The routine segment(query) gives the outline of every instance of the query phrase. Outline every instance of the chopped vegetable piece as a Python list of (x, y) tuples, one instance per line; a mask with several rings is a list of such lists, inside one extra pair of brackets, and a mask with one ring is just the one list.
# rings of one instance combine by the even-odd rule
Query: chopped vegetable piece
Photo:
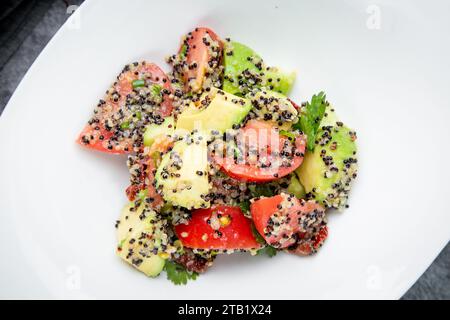
[(237, 161), (234, 157), (235, 152), (230, 156), (221, 152), (215, 152), (214, 159), (224, 172), (231, 177), (239, 180), (259, 183), (266, 182), (278, 179), (287, 175), (299, 167), (303, 160), (306, 142), (303, 135), (297, 134), (294, 142), (279, 134), (279, 132), (269, 123), (262, 121), (250, 120), (237, 136), (237, 145), (243, 149), (245, 156), (243, 161)]
[(134, 80), (132, 83), (133, 88), (144, 87), (145, 85), (145, 80), (141, 79), (137, 79), (139, 80)]
[[(175, 227), (176, 233), (184, 246), (197, 249), (243, 249), (247, 250), (260, 248), (260, 244), (256, 241), (251, 228), (251, 220), (244, 216), (239, 207), (223, 206), (218, 206), (207, 209), (200, 209), (192, 211), (192, 217), (188, 224), (180, 224)], [(225, 216), (230, 222), (226, 224), (222, 224), (220, 219)]]
[(184, 267), (179, 264), (167, 260), (164, 268), (167, 274), (167, 279), (174, 283), (176, 285), (186, 285), (189, 279), (190, 280), (196, 280), (198, 276), (198, 273), (189, 271)]
[(324, 115), (327, 103), (326, 96), (324, 92), (320, 92), (320, 93), (312, 96), (311, 102), (307, 102), (305, 107), (301, 115), (298, 123), (294, 127), (295, 129), (299, 129), (307, 135), (307, 146), (308, 150), (313, 151), (315, 146), (315, 141), (318, 130), (322, 119)]
[(317, 252), (318, 247), (315, 243), (316, 238), (321, 228), (326, 226), (326, 221), (323, 207), (314, 201), (310, 201), (300, 200), (290, 195), (283, 193), (273, 197), (260, 199), (253, 202), (251, 206), (251, 213), (257, 230), (269, 245), (279, 249), (283, 249), (287, 248), (295, 252), (300, 245), (302, 248), (304, 244), (311, 244), (311, 253)]
[[(169, 96), (173, 90), (170, 82), (165, 74), (157, 65), (143, 61), (126, 65), (111, 87), (106, 91), (106, 95), (100, 100), (95, 109), (93, 115), (78, 137), (77, 142), (87, 148), (114, 154), (126, 154), (139, 151), (142, 147), (141, 129), (145, 126), (150, 119), (160, 119), (170, 115), (173, 109), (173, 99)], [(143, 92), (150, 90), (156, 85), (164, 89), (166, 94), (150, 101), (141, 98), (140, 94), (132, 89), (138, 84)], [(153, 103), (153, 108), (148, 108), (147, 102)]]

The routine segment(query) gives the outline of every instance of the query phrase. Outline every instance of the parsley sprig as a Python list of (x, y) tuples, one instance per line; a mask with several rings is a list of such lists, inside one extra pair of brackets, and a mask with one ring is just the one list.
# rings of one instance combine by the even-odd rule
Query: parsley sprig
[(246, 213), (250, 211), (250, 207), (251, 205), (249, 200), (243, 200), (245, 201), (241, 201), (238, 205), (243, 213)]
[(259, 250), (258, 249), (257, 255), (263, 255), (265, 254), (269, 256), (270, 258), (276, 255), (278, 251), (277, 250), (277, 249), (269, 245), (267, 245), (267, 246)]
[(307, 149), (310, 151), (314, 151), (316, 135), (319, 129), (320, 124), (324, 115), (327, 103), (326, 100), (326, 95), (323, 91), (312, 97), (311, 102), (307, 102), (300, 116), (298, 123), (294, 125), (294, 129), (299, 129), (307, 135)]
[(257, 251), (257, 255), (262, 255), (267, 254), (270, 258), (276, 255), (277, 254), (277, 250), (273, 247), (267, 244), (263, 237), (260, 235), (253, 223), (251, 225), (252, 232), (254, 236), (256, 241), (261, 244), (265, 246)]
[(170, 261), (166, 261), (165, 266), (165, 270), (167, 274), (167, 279), (171, 281), (176, 285), (187, 284), (188, 280), (194, 280), (198, 277), (198, 273), (189, 271), (185, 268), (182, 266), (174, 262)]
[(275, 195), (273, 189), (269, 184), (257, 184), (253, 185), (249, 185), (248, 188), (250, 191), (250, 193), (253, 198), (265, 196), (266, 197), (270, 197)]

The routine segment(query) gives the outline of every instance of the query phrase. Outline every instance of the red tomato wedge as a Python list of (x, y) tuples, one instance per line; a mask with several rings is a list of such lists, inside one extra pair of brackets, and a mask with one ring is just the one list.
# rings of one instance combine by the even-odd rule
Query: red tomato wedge
[[(138, 80), (144, 80), (143, 85), (148, 87), (154, 84), (160, 85), (166, 91), (159, 106), (158, 113), (159, 118), (168, 116), (172, 113), (173, 105), (168, 93), (172, 92), (172, 88), (167, 76), (157, 65), (143, 61), (139, 63), (134, 63), (126, 66), (118, 77), (116, 82), (108, 89), (105, 96), (100, 101), (94, 110), (94, 114), (77, 139), (78, 143), (91, 149), (116, 154), (121, 154), (130, 153), (133, 149), (134, 145), (130, 134), (124, 134), (124, 130), (118, 119), (125, 117), (128, 111), (127, 105), (133, 94), (133, 81)], [(145, 102), (140, 100), (137, 104)]]
[(308, 254), (314, 253), (318, 249), (325, 239), (327, 234), (326, 229), (326, 222), (324, 210), (316, 201), (310, 201), (300, 200), (291, 195), (286, 194), (282, 194), (272, 197), (259, 199), (253, 202), (251, 206), (251, 212), (254, 223), (257, 230), (266, 241), (270, 245), (277, 248), (287, 248), (295, 253), (302, 254), (308, 251), (308, 247), (311, 249)]
[(299, 230), (298, 221), (298, 212), (300, 208), (298, 199), (288, 196), (292, 200), (291, 207), (281, 211), (278, 207), (283, 201), (284, 197), (280, 195), (268, 198), (263, 198), (252, 203), (251, 208), (252, 217), (257, 230), (266, 241), (269, 244), (277, 248), (285, 248), (297, 242), (294, 236)]
[(86, 146), (91, 149), (106, 152), (117, 154), (123, 154), (127, 152), (130, 146), (127, 145), (123, 147), (116, 150), (112, 149), (110, 150), (107, 148), (108, 142), (111, 138), (113, 136), (113, 132), (106, 130), (102, 124), (97, 123), (97, 125), (91, 124), (87, 124), (83, 130), (78, 137), (77, 142), (81, 145)]
[(184, 80), (186, 85), (185, 89), (188, 91), (197, 91), (201, 89), (205, 78), (207, 74), (208, 67), (212, 69), (220, 66), (223, 49), (223, 41), (210, 29), (203, 27), (199, 27), (188, 34), (181, 47), (180, 52), (184, 47), (186, 51), (186, 61), (188, 68), (184, 73)]
[(175, 231), (178, 237), (184, 246), (191, 248), (202, 249), (256, 249), (262, 247), (256, 240), (251, 227), (251, 220), (246, 218), (239, 207), (223, 206), (217, 206), (212, 208), (193, 210), (192, 217), (188, 224), (180, 224), (175, 226)]
[(280, 135), (273, 125), (267, 122), (255, 120), (251, 120), (240, 131), (237, 138), (237, 143), (243, 147), (243, 156), (242, 160), (238, 160), (234, 159), (233, 155), (229, 156), (215, 153), (214, 158), (216, 162), (227, 175), (238, 180), (245, 181), (262, 183), (278, 179), (287, 175), (300, 166), (303, 160), (306, 143), (306, 135), (298, 135), (292, 143), (287, 137)]

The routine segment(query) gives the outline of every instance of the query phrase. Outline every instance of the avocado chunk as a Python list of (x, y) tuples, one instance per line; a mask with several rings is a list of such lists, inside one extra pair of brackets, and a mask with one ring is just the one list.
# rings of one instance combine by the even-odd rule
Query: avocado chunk
[(342, 209), (346, 204), (352, 181), (356, 178), (357, 173), (356, 144), (356, 133), (352, 131), (339, 122), (336, 122), (334, 126), (322, 126), (316, 137), (316, 144), (313, 152), (307, 152), (302, 164), (296, 171), (299, 178), (307, 193), (315, 199), (322, 203), (325, 207)]
[(168, 222), (158, 216), (156, 212), (146, 207), (144, 203), (139, 204), (133, 203), (129, 203), (122, 211), (120, 219), (117, 223), (117, 235), (118, 245), (117, 252), (118, 256), (134, 267), (148, 276), (153, 277), (157, 276), (162, 271), (166, 261), (164, 257), (169, 257), (169, 253), (175, 251), (174, 247), (169, 244), (169, 238), (166, 231), (168, 226)]
[(171, 136), (174, 134), (175, 128), (175, 122), (173, 117), (166, 117), (162, 123), (160, 124), (155, 124), (155, 123), (147, 125), (147, 126), (144, 133), (144, 145), (147, 146), (151, 146), (157, 137), (163, 135)]
[(228, 92), (234, 94), (240, 94), (244, 95), (250, 90), (255, 87), (266, 87), (271, 90), (287, 95), (290, 91), (295, 80), (295, 72), (287, 73), (280, 70), (276, 67), (267, 67), (261, 57), (249, 47), (237, 42), (227, 42), (225, 46), (224, 63), (224, 76), (223, 89)]
[(210, 207), (210, 203), (207, 199), (211, 186), (208, 179), (208, 173), (207, 146), (206, 139), (200, 134), (188, 135), (182, 140), (176, 142), (172, 150), (164, 155), (159, 166), (155, 177), (158, 189), (162, 191), (164, 199), (173, 205), (183, 207), (189, 209)]
[(273, 122), (274, 126), (279, 128), (281, 130), (288, 130), (293, 126), (291, 125), (298, 121), (298, 112), (286, 96), (277, 92), (264, 89), (254, 89), (246, 95), (251, 101), (253, 107), (251, 112), (255, 119), (258, 119), (266, 121)]
[(337, 124), (339, 121), (334, 108), (333, 109), (332, 105), (328, 104), (325, 109), (324, 115), (320, 123), (321, 128), (322, 127), (327, 126), (336, 126), (336, 122)]
[[(246, 116), (252, 107), (251, 103), (248, 99), (242, 98), (215, 88), (211, 88), (210, 92), (203, 95), (200, 99), (197, 106), (193, 103), (178, 116), (177, 125), (176, 123), (177, 129), (183, 129), (189, 131), (196, 129), (208, 134), (213, 130), (223, 133), (228, 129), (232, 128), (234, 124), (239, 124)], [(205, 104), (207, 108), (202, 108)]]
[(292, 174), (292, 176), (288, 187), (287, 190), (290, 194), (293, 194), (296, 198), (303, 199), (305, 198), (306, 194), (305, 189), (297, 177), (296, 174)]
[(132, 230), (134, 226), (138, 225), (141, 221), (139, 217), (141, 216), (144, 210), (144, 206), (142, 205), (137, 206), (132, 202), (130, 202), (122, 209), (120, 218), (117, 222), (116, 227), (116, 233), (118, 242), (120, 243), (129, 237)]

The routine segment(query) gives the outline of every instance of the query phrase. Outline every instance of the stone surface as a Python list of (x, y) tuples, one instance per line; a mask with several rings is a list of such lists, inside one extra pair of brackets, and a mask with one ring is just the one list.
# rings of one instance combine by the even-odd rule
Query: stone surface
[(412, 287), (402, 298), (406, 300), (433, 299), (441, 299), (450, 300), (450, 244), (448, 244), (431, 265)]
[[(40, 1), (32, 1), (18, 11), (13, 18), (8, 18), (7, 22), (2, 21), (0, 41), (0, 114), (4, 107), (25, 73), (51, 38), (68, 17), (67, 6), (80, 4), (82, 0), (67, 1), (57, 0), (42, 0)], [(450, 299), (450, 244), (448, 244), (434, 262), (408, 292), (401, 299)]]
[[(0, 76), (0, 113), (2, 112), (13, 92), (31, 65), (48, 42), (69, 16), (67, 12), (67, 6), (72, 4), (77, 5), (83, 2), (79, 0), (66, 1), (58, 0), (41, 0), (39, 1), (31, 1), (26, 8), (13, 12), (14, 20), (20, 20), (15, 22), (11, 18), (4, 24), (8, 27), (15, 30), (2, 30), (2, 35), (0, 38)], [(9, 37), (5, 36), (8, 33)]]

